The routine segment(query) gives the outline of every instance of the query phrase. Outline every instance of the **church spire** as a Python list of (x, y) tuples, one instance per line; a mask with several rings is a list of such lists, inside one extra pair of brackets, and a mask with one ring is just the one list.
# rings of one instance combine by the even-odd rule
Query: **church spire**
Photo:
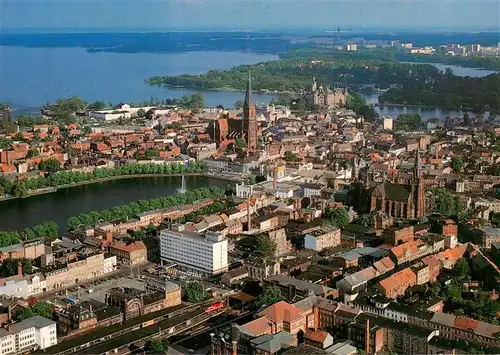
[(254, 104), (253, 97), (252, 89), (251, 84), (251, 73), (249, 70), (248, 75), (248, 79), (246, 89), (245, 99), (244, 103), (249, 106)]
[(254, 103), (252, 90), (251, 83), (251, 74), (249, 70), (248, 76), (248, 80), (246, 90), (245, 99), (243, 105), (243, 118), (248, 119), (254, 119), (256, 116), (256, 110), (255, 103)]
[(415, 162), (414, 167), (414, 171), (415, 177), (419, 178), (422, 177), (422, 168), (421, 163), (420, 148), (417, 148)]

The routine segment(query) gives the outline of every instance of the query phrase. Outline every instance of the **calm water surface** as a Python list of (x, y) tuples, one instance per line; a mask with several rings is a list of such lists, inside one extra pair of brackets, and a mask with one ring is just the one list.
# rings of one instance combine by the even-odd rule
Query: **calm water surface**
[(473, 77), (481, 77), (496, 73), (498, 73), (498, 71), (486, 69), (474, 68), (469, 68), (456, 65), (452, 65), (440, 63), (434, 63), (428, 62), (430, 63), (407, 62), (402, 62), (408, 64), (426, 64), (431, 65), (443, 72), (447, 69), (451, 69), (456, 76), (460, 76), (464, 77), (468, 76)]
[[(19, 199), (0, 202), (0, 231), (11, 230), (21, 230), (45, 221), (55, 221), (64, 231), (68, 217), (95, 210), (101, 210), (122, 205), (142, 199), (149, 199), (173, 195), (181, 185), (181, 177), (144, 177), (111, 181), (62, 189), (54, 193), (34, 196), (26, 199)], [(212, 178), (195, 176), (185, 176), (187, 190), (208, 186), (218, 186), (223, 187), (227, 186), (228, 182)]]
[[(88, 101), (102, 100), (116, 104), (122, 102), (134, 102), (148, 100), (152, 97), (160, 99), (178, 98), (196, 91), (152, 86), (143, 81), (151, 76), (190, 74), (200, 74), (212, 69), (227, 69), (237, 65), (250, 64), (278, 59), (277, 55), (233, 52), (196, 52), (157, 54), (151, 53), (108, 53), (104, 52), (90, 53), (83, 48), (31, 48), (8, 46), (0, 46), (0, 102), (8, 102), (16, 108), (35, 108), (64, 97), (77, 95)], [(227, 92), (209, 91), (203, 93), (206, 104), (214, 106), (221, 104), (231, 108), (237, 100), (241, 100), (244, 94), (240, 92)], [(270, 95), (255, 95), (255, 99), (258, 104), (270, 101)]]

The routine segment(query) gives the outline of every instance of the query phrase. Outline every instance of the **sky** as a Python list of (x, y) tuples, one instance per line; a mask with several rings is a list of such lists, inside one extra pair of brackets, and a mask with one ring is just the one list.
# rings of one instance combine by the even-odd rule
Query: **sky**
[(88, 30), (113, 29), (117, 30), (138, 29), (187, 31), (192, 30), (257, 30), (280, 29), (316, 29), (320, 30), (340, 28), (354, 30), (387, 29), (486, 29), (500, 31), (500, 0), (311, 0), (102, 0), (0, 0), (0, 16), (1, 26), (5, 31), (13, 29), (43, 31), (48, 29), (71, 30), (83, 29)]

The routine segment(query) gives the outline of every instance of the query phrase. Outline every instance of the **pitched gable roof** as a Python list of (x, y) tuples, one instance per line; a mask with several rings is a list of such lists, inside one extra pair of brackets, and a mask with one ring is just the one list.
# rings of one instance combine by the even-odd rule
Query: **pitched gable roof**
[(275, 323), (279, 323), (284, 321), (287, 322), (293, 321), (298, 319), (303, 315), (300, 309), (284, 301), (281, 301), (273, 305), (260, 312), (259, 315), (267, 317), (270, 320)]

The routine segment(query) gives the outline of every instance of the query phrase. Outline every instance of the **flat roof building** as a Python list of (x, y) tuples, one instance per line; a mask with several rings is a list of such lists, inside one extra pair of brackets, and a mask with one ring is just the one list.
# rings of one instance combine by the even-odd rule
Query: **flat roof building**
[(228, 271), (228, 242), (223, 237), (221, 233), (208, 231), (204, 233), (191, 232), (184, 230), (184, 226), (179, 225), (175, 225), (170, 229), (165, 229), (160, 232), (160, 240), (161, 260), (178, 263), (177, 264), (182, 268), (200, 273), (204, 275), (213, 275), (222, 273)]

